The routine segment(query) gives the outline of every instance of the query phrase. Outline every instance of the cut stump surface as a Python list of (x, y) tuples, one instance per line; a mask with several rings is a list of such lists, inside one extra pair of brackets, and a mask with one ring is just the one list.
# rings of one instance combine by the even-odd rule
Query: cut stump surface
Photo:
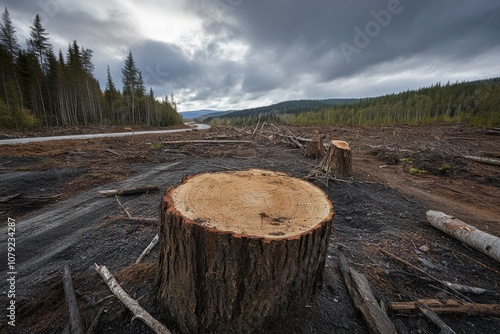
[(199, 174), (185, 179), (180, 186), (168, 190), (162, 201), (162, 216), (160, 228), (159, 299), (164, 308), (174, 317), (183, 333), (259, 332), (270, 322), (303, 308), (309, 302), (321, 283), (333, 214), (333, 207), (326, 194), (314, 185), (281, 173), (259, 170)]

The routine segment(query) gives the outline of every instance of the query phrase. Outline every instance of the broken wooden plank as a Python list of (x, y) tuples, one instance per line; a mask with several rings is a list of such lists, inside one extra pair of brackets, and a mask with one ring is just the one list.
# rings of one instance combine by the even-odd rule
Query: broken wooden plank
[(113, 293), (134, 315), (133, 319), (137, 318), (144, 322), (144, 323), (156, 333), (161, 334), (172, 334), (164, 325), (154, 318), (145, 310), (139, 305), (139, 303), (128, 295), (118, 283), (114, 277), (105, 266), (100, 266), (95, 263), (95, 268), (98, 273), (103, 279)]
[(424, 305), (431, 310), (439, 314), (449, 314), (473, 316), (500, 316), (500, 304), (486, 304), (466, 302), (462, 302), (454, 300), (425, 299), (411, 302), (390, 302), (388, 305), (388, 309), (393, 312), (400, 314), (406, 314), (418, 310), (417, 303)]
[(152, 185), (150, 185), (146, 186), (131, 188), (118, 189), (102, 190), (98, 193), (105, 197), (120, 195), (131, 195), (135, 194), (146, 193), (151, 191), (155, 191), (159, 189), (158, 186)]
[(65, 265), (64, 268), (63, 279), (63, 283), (65, 295), (66, 303), (68, 308), (69, 314), (69, 326), (71, 334), (82, 334), (84, 333), (82, 324), (80, 314), (77, 303), (70, 270), (69, 265)]
[(453, 237), (470, 247), (490, 257), (500, 263), (500, 238), (482, 231), (453, 217), (442, 212), (430, 210), (426, 214), (427, 220), (432, 226)]
[(340, 261), (341, 270), (349, 292), (357, 309), (361, 312), (371, 333), (378, 334), (398, 334), (395, 326), (384, 311), (378, 304), (375, 297), (372, 292), (368, 281), (364, 275), (357, 272), (348, 266), (347, 261), (344, 256), (341, 256)]

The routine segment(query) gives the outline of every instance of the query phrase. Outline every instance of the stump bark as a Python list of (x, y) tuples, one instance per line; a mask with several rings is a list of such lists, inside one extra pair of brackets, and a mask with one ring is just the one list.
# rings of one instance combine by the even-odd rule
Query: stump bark
[(321, 162), (320, 166), (323, 171), (328, 174), (332, 174), (334, 177), (343, 178), (352, 176), (352, 153), (350, 147), (348, 143), (344, 141), (333, 140), (330, 144), (327, 153)]
[(318, 159), (323, 157), (324, 153), (323, 142), (324, 136), (322, 136), (317, 139), (308, 142), (306, 150), (306, 157), (312, 159)]
[(261, 332), (270, 322), (281, 319), (291, 312), (303, 309), (311, 300), (322, 281), (333, 212), (333, 207), (326, 194), (311, 184), (284, 174), (260, 170), (199, 174), (185, 179), (179, 187), (168, 189), (162, 200), (160, 231), (160, 248), (158, 286), (159, 304), (174, 318), (183, 333), (246, 333)]

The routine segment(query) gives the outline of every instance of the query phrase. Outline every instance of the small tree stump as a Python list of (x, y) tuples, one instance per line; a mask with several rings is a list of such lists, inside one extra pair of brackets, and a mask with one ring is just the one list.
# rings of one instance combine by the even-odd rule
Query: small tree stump
[(306, 152), (306, 157), (312, 159), (318, 159), (322, 157), (323, 157), (324, 153), (323, 142), (324, 136), (322, 136), (317, 139), (309, 142), (308, 141)]
[(323, 171), (328, 174), (332, 174), (334, 177), (343, 178), (352, 176), (352, 153), (350, 147), (348, 143), (344, 141), (333, 140), (325, 156), (321, 162), (320, 166)]
[(290, 312), (303, 309), (321, 284), (333, 215), (333, 207), (326, 194), (310, 183), (279, 173), (260, 170), (199, 174), (185, 179), (179, 187), (168, 189), (162, 201), (160, 232), (160, 246), (158, 286), (159, 301), (162, 306), (177, 321), (182, 333), (244, 333), (261, 332), (270, 322), (283, 318)]

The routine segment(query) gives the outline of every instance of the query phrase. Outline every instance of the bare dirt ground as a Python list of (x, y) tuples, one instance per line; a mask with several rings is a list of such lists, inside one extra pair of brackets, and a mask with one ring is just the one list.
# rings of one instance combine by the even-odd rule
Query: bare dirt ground
[[(114, 198), (101, 198), (97, 190), (149, 184), (157, 185), (161, 191), (146, 194), (119, 197), (124, 206), (135, 217), (158, 218), (161, 195), (168, 187), (178, 185), (184, 176), (202, 172), (259, 168), (285, 172), (296, 177), (310, 180), (325, 191), (336, 207), (323, 287), (309, 307), (285, 320), (272, 324), (264, 333), (368, 333), (362, 316), (354, 307), (339, 269), (339, 255), (344, 254), (353, 268), (366, 275), (378, 300), (384, 303), (432, 298), (462, 300), (466, 297), (477, 303), (500, 303), (500, 265), (425, 223), (425, 212), (430, 209), (443, 211), (496, 236), (500, 236), (500, 168), (467, 161), (463, 155), (500, 156), (500, 137), (488, 135), (483, 130), (460, 126), (343, 128), (323, 127), (286, 129), (268, 126), (254, 132), (255, 128), (215, 128), (211, 130), (174, 134), (35, 143), (0, 147), (0, 182), (1, 244), (6, 245), (6, 226), (8, 216), (16, 220), (16, 333), (51, 333), (63, 331), (68, 319), (62, 283), (62, 268), (67, 264), (71, 266), (77, 297), (85, 327), (89, 328), (99, 310), (104, 310), (94, 333), (148, 333), (149, 329), (137, 319), (133, 321), (130, 313), (110, 292), (94, 269), (93, 264), (106, 265), (122, 285), (145, 309), (175, 332), (175, 324), (159, 309), (155, 296), (157, 248), (140, 264), (133, 263), (157, 232), (157, 224), (128, 219)], [(314, 171), (319, 162), (304, 157), (304, 151), (283, 135), (313, 138), (323, 134), (328, 138), (348, 141), (353, 149), (354, 178), (345, 181), (327, 181)], [(500, 327), (500, 318), (491, 316), (441, 315), (442, 319), (458, 333), (495, 333)], [(383, 251), (396, 255), (441, 280), (483, 288), (493, 291), (485, 295), (458, 296), (433, 283), (423, 280), (421, 274), (387, 256)], [(418, 312), (402, 316), (389, 313), (400, 333), (440, 333), (439, 329)], [(0, 332), (8, 332), (6, 317), (2, 316)], [(214, 143), (213, 140), (240, 140), (233, 143)], [(2, 260), (2, 271), (6, 272), (6, 260)], [(66, 130), (68, 135), (81, 129)], [(3, 283), (2, 295), (7, 291)]]

